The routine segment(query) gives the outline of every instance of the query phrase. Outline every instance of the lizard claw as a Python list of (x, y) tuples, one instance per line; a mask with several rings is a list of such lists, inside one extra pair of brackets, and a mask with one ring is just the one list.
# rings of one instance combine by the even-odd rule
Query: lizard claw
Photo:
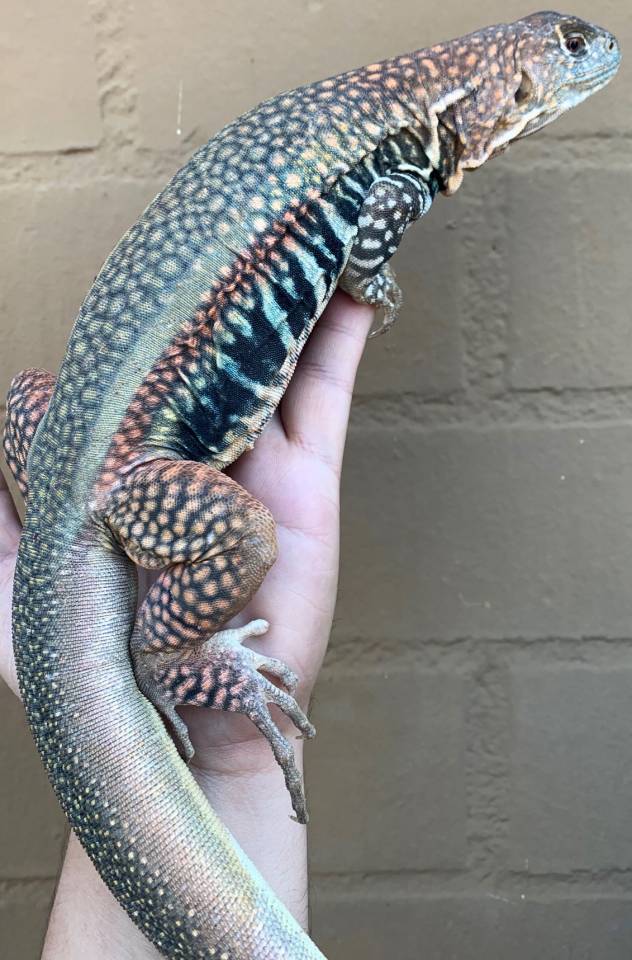
[[(185, 759), (190, 760), (193, 754), (186, 726), (175, 710), (176, 705), (205, 706), (243, 714), (251, 720), (269, 742), (276, 760), (282, 768), (296, 818), (301, 824), (308, 821), (302, 774), (296, 764), (292, 746), (271, 717), (268, 706), (273, 703), (293, 722), (300, 732), (300, 738), (307, 739), (315, 736), (315, 729), (293, 696), (298, 684), (298, 677), (283, 661), (265, 656), (243, 645), (243, 639), (262, 635), (269, 629), (266, 620), (255, 620), (244, 627), (217, 632), (197, 651), (185, 659), (165, 657), (149, 682), (142, 685), (143, 690), (167, 718), (173, 728)], [(262, 671), (280, 681), (285, 689), (272, 682)]]

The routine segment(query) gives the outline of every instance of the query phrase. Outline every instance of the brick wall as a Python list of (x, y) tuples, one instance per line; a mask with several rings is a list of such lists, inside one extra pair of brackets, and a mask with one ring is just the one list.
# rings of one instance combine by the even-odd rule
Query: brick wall
[[(313, 705), (320, 736), (308, 749), (314, 932), (332, 960), (471, 960), (628, 960), (632, 953), (632, 642), (632, 343), (630, 335), (632, 208), (632, 99), (626, 65), (613, 87), (542, 134), (470, 177), (454, 200), (439, 200), (426, 221), (408, 234), (397, 261), (408, 304), (393, 334), (369, 344), (359, 381), (344, 474), (342, 578), (333, 641)], [(387, 16), (382, 0), (273, 0), (269, 3), (147, 0), (6, 1), (2, 20), (3, 96), (0, 101), (1, 315), (0, 390), (23, 365), (58, 366), (77, 306), (111, 246), (183, 160), (222, 123), (264, 96), (301, 82), (527, 12), (523, 4), (484, 0), (465, 13), (457, 0), (437, 4), (401, 0)], [(41, 772), (18, 706), (4, 689), (0, 705), (0, 958), (37, 958), (63, 837), (63, 825)], [(605, 22), (632, 52), (632, 14), (617, 0), (593, 4), (580, 0), (573, 11)]]

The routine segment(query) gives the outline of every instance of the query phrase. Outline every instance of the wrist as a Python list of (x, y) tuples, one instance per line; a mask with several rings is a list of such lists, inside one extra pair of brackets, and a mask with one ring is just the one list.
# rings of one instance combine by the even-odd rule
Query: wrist
[[(195, 754), (189, 766), (191, 772), (201, 786), (211, 780), (229, 784), (234, 780), (263, 779), (268, 775), (278, 774), (281, 783), (283, 783), (282, 773), (276, 761), (269, 742), (255, 729), (249, 719), (233, 717), (238, 724), (242, 722), (248, 734), (242, 738), (233, 740), (223, 737), (219, 740), (213, 738), (208, 739), (198, 736), (194, 739)], [(284, 728), (283, 732), (291, 745), (298, 765), (302, 764), (304, 741), (302, 737), (297, 736), (294, 728)]]
[[(240, 744), (238, 748), (218, 748), (212, 760), (207, 757), (204, 762), (196, 755), (189, 766), (189, 770), (211, 806), (229, 828), (241, 845), (244, 832), (249, 830), (250, 823), (255, 822), (259, 830), (264, 823), (270, 822), (270, 828), (274, 829), (274, 819), (286, 821), (293, 817), (292, 805), (281, 768), (276, 762), (268, 743), (262, 738), (261, 744), (257, 741)], [(293, 746), (297, 767), (303, 774), (303, 741), (297, 740)]]
[[(266, 741), (261, 744), (241, 744), (238, 757), (231, 756), (232, 751), (219, 751), (212, 768), (191, 766), (191, 771), (210, 805), (279, 898), (307, 930), (308, 915), (307, 829), (293, 819), (292, 807), (281, 769), (275, 761)], [(297, 767), (303, 772), (303, 741), (296, 741), (295, 752)]]

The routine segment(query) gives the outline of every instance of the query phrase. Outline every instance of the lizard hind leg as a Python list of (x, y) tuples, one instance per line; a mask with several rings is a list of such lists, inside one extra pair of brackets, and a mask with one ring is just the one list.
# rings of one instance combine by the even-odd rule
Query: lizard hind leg
[[(314, 729), (292, 695), (298, 679), (283, 662), (265, 656), (242, 644), (245, 639), (263, 635), (269, 624), (259, 619), (237, 629), (225, 626), (244, 607), (259, 586), (276, 555), (275, 525), (269, 512), (236, 483), (212, 467), (195, 462), (159, 460), (137, 467), (129, 474), (102, 513), (102, 518), (130, 557), (141, 566), (162, 570), (139, 610), (130, 645), (138, 687), (168, 722), (183, 758), (191, 760), (193, 751), (186, 724), (175, 708), (181, 705), (203, 706), (244, 714), (254, 723), (268, 741), (284, 774), (296, 817), (301, 823), (307, 820), (303, 783), (291, 746), (272, 719), (267, 704), (277, 704), (306, 738), (314, 735)], [(269, 680), (270, 675), (283, 684), (284, 689)]]
[(16, 375), (12, 380), (7, 397), (7, 410), (3, 441), (3, 445), (6, 461), (25, 499), (28, 491), (27, 462), (29, 450), (37, 428), (48, 407), (55, 384), (55, 378), (53, 374), (43, 369), (29, 368)]

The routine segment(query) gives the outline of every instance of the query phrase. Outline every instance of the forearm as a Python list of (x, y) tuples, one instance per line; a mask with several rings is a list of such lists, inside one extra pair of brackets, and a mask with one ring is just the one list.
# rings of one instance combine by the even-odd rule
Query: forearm
[[(231, 831), (240, 845), (276, 893), (303, 926), (307, 927), (307, 872), (306, 829), (290, 819), (291, 810), (284, 783), (277, 766), (258, 762), (259, 752), (257, 744), (248, 763), (239, 765), (239, 771), (217, 774), (196, 771), (196, 776), (212, 807)], [(50, 919), (42, 960), (157, 960), (159, 953), (144, 937), (118, 905), (97, 874), (75, 837), (71, 835)], [(302, 763), (302, 744), (296, 741), (297, 762)]]

